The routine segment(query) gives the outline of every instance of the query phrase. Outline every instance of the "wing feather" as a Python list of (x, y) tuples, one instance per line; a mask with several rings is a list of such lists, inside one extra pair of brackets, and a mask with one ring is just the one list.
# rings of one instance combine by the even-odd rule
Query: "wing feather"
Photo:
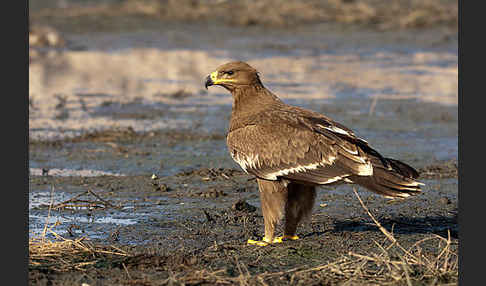
[(245, 171), (267, 180), (276, 180), (280, 178), (284, 178), (319, 184), (326, 184), (341, 180), (352, 175), (371, 175), (373, 171), (371, 163), (364, 152), (357, 146), (334, 134), (332, 130), (327, 130), (325, 134), (321, 132), (316, 132), (303, 124), (299, 126), (290, 125), (283, 121), (276, 125), (251, 125), (229, 132), (227, 139), (228, 147), (233, 158)]

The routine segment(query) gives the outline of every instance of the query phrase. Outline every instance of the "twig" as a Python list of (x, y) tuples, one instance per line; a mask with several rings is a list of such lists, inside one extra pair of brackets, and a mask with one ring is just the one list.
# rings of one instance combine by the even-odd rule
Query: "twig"
[(393, 235), (384, 228), (375, 218), (371, 213), (362, 200), (357, 192), (355, 187), (353, 187), (353, 190), (358, 199), (362, 206), (374, 222), (380, 230), (388, 239), (394, 243), (396, 243), (396, 240)]
[[(77, 199), (84, 195), (89, 194), (90, 194), (99, 200), (104, 207), (120, 208), (120, 206), (116, 206), (109, 202), (103, 199), (93, 191), (89, 189), (86, 191), (78, 194), (71, 198), (60, 203), (54, 205), (53, 208), (58, 209), (68, 207), (98, 207), (99, 203), (87, 200), (83, 200)], [(77, 202), (85, 203), (87, 204), (82, 204), (74, 205), (72, 204)]]
[(122, 265), (127, 274), (127, 275), (130, 281), (131, 279), (132, 281), (132, 278), (128, 271), (128, 270), (125, 264), (122, 262)]
[(53, 203), (53, 197), (54, 187), (55, 186), (51, 185), (51, 189), (50, 198), (51, 200), (49, 205), (48, 214), (46, 218), (46, 220), (42, 234), (42, 239), (44, 239), (47, 231), (48, 225), (49, 220), (52, 207)]
[(118, 208), (118, 206), (115, 206), (109, 202), (103, 199), (93, 191), (89, 189), (88, 188), (88, 193), (92, 194), (94, 196), (104, 203), (104, 204), (114, 208)]
[(60, 203), (55, 204), (53, 207), (55, 208), (59, 208), (59, 206), (66, 204), (70, 202), (72, 202), (77, 201), (75, 200), (88, 192), (86, 190), (85, 192), (78, 194), (71, 198)]

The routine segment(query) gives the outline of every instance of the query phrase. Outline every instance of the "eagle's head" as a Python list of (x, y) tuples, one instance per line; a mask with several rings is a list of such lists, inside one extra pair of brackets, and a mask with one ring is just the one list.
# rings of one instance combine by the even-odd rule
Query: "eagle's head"
[(213, 72), (206, 77), (205, 87), (208, 88), (208, 86), (219, 85), (225, 88), (230, 91), (232, 91), (239, 87), (248, 86), (261, 85), (261, 83), (257, 70), (252, 67), (246, 63), (239, 61), (235, 61), (224, 64), (220, 66)]

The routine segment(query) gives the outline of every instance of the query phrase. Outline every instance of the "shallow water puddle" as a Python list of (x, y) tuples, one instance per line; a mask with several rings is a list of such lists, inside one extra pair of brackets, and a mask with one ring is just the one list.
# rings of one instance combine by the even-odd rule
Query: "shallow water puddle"
[(111, 176), (123, 176), (123, 174), (105, 171), (97, 170), (84, 169), (80, 170), (68, 169), (64, 169), (54, 168), (50, 169), (34, 168), (29, 168), (29, 175), (40, 176), (44, 175), (59, 176), (80, 176), (89, 177), (106, 175)]
[[(87, 192), (81, 192), (77, 194), (72, 194), (60, 191), (38, 191), (34, 192), (29, 192), (29, 236), (33, 237), (42, 235), (45, 228), (52, 228), (54, 232), (62, 236), (66, 236), (82, 235), (91, 238), (102, 238), (104, 235), (101, 229), (109, 230), (120, 226), (136, 224), (141, 214), (136, 214), (132, 212), (122, 213), (116, 211), (110, 208), (102, 209), (101, 203), (82, 195)], [(107, 204), (111, 203), (107, 201), (103, 202)]]
[[(43, 190), (30, 190), (29, 195), (29, 237), (41, 237), (46, 228), (65, 238), (80, 237), (86, 237), (90, 239), (117, 239), (119, 230), (124, 227), (138, 224), (140, 227), (149, 229), (158, 228), (158, 220), (169, 221), (175, 221), (194, 205), (194, 199), (173, 199), (161, 196), (152, 196), (148, 199), (141, 194), (131, 194), (128, 199), (113, 196), (109, 197), (106, 192), (98, 191), (96, 193), (88, 189), (88, 191), (66, 192), (55, 190), (51, 191)], [(123, 238), (125, 243), (136, 243), (131, 239)], [(50, 237), (55, 236), (48, 230), (46, 235)], [(69, 188), (69, 184), (64, 186)]]
[[(110, 217), (94, 218), (92, 219), (84, 217), (66, 216), (50, 216), (50, 217), (39, 215), (29, 215), (29, 222), (30, 226), (29, 237), (41, 236), (43, 233), (45, 225), (47, 224), (49, 228), (56, 224), (60, 224), (52, 229), (53, 231), (60, 235), (66, 237), (66, 234), (71, 235), (71, 234), (86, 236), (90, 238), (102, 238), (106, 236), (98, 230), (84, 230), (79, 229), (79, 224), (83, 224), (98, 225), (98, 229), (106, 224), (110, 224), (119, 226), (136, 224), (138, 222), (134, 219), (122, 219)], [(72, 229), (73, 224), (77, 229)]]

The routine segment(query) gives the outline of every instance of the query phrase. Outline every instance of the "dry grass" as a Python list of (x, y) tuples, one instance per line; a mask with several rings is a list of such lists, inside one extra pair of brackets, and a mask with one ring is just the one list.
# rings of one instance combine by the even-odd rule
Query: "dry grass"
[[(49, 210), (44, 229), (41, 235), (29, 239), (29, 268), (39, 268), (52, 270), (62, 272), (74, 270), (85, 270), (87, 266), (94, 265), (102, 259), (128, 256), (127, 252), (114, 246), (103, 246), (90, 243), (86, 237), (82, 237), (74, 240), (65, 238), (56, 233), (53, 229), (60, 224), (57, 222), (52, 225), (48, 224), (51, 211), (54, 206), (52, 198), (52, 193), (55, 188), (51, 188), (51, 200)], [(55, 239), (50, 239), (46, 236), (51, 233)], [(92, 191), (88, 191), (95, 195)]]
[[(418, 242), (411, 248), (403, 252), (397, 251), (396, 247), (402, 250), (398, 243), (394, 243), (386, 247), (377, 243), (378, 252), (370, 254), (360, 254), (351, 252), (332, 262), (313, 267), (304, 266), (284, 271), (251, 275), (244, 264), (237, 263), (239, 275), (235, 277), (228, 276), (225, 270), (212, 271), (205, 269), (187, 272), (173, 273), (160, 284), (165, 285), (173, 283), (180, 284), (239, 285), (272, 285), (276, 284), (295, 285), (309, 285), (318, 282), (333, 284), (360, 285), (414, 285), (422, 283), (429, 285), (456, 285), (458, 281), (458, 271), (457, 254), (451, 250), (451, 240), (437, 236), (433, 236)], [(423, 253), (420, 244), (431, 239), (438, 241), (439, 254), (432, 256)]]
[(97, 246), (91, 243), (84, 237), (73, 240), (64, 238), (58, 235), (50, 229), (50, 233), (55, 234), (56, 240), (50, 240), (43, 237), (29, 239), (29, 268), (42, 268), (62, 272), (74, 270), (85, 270), (87, 266), (92, 266), (99, 262), (100, 260), (116, 256), (128, 256), (128, 253), (114, 246), (107, 247), (105, 246)]

